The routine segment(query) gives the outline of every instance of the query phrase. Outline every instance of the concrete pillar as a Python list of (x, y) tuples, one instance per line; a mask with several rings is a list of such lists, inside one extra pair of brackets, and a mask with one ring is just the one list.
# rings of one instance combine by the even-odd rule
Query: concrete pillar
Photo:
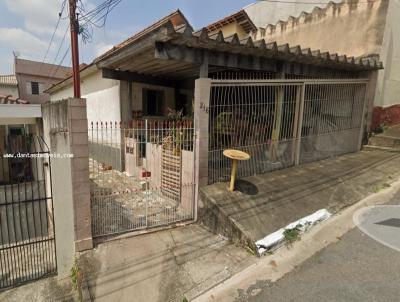
[(43, 105), (43, 129), (45, 138), (52, 154), (72, 154), (73, 158), (51, 158), (52, 193), (54, 208), (54, 214), (58, 272), (59, 278), (70, 276), (70, 270), (73, 264), (75, 253), (92, 248), (90, 197), (88, 138), (88, 128), (86, 110), (86, 99), (70, 99)]
[(374, 107), (378, 105), (376, 103), (375, 105), (376, 99), (378, 80), (378, 75), (379, 75), (378, 71), (372, 71), (367, 74), (366, 78), (370, 79), (369, 80), (367, 87), (366, 98), (366, 107), (367, 105), (366, 111), (365, 122), (363, 126), (366, 132), (368, 132), (375, 129), (371, 129), (373, 115)]
[(194, 116), (196, 136), (196, 165), (197, 171), (196, 184), (199, 186), (204, 186), (208, 184), (208, 153), (209, 149), (208, 145), (209, 141), (209, 109), (211, 86), (211, 79), (205, 78), (195, 80), (195, 93), (194, 112)]

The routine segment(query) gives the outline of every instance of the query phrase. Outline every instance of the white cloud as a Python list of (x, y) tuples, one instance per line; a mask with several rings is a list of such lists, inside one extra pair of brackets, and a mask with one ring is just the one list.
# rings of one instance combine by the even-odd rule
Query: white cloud
[[(60, 10), (63, 0), (36, 0), (34, 1), (30, 0), (6, 0), (6, 4), (9, 10), (15, 14), (24, 18), (24, 23), (26, 30), (32, 32), (40, 34), (51, 34), (54, 30), (58, 18), (58, 14)], [(68, 12), (68, 7), (66, 7), (65, 13)]]
[(114, 46), (111, 44), (99, 43), (95, 45), (95, 56), (97, 57), (101, 55), (112, 48)]
[(20, 28), (0, 28), (0, 44), (6, 45), (13, 50), (20, 52), (23, 55), (27, 55), (31, 57), (41, 54), (46, 50), (47, 44), (34, 35)]

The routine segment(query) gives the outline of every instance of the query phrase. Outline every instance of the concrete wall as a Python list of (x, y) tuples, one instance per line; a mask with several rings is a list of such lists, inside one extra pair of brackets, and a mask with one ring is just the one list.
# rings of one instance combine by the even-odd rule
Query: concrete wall
[(217, 33), (221, 30), (224, 36), (224, 37), (228, 37), (236, 33), (240, 39), (246, 38), (247, 34), (244, 30), (239, 24), (235, 22), (222, 27), (222, 28), (215, 31), (208, 33), (211, 35), (215, 33)]
[[(268, 42), (275, 41), (279, 44), (288, 43), (292, 46), (299, 45), (303, 48), (309, 47), (314, 50), (318, 49), (332, 53), (344, 54), (348, 56), (360, 56), (374, 54), (378, 54), (384, 65), (385, 69), (378, 72), (374, 103), (375, 109), (373, 127), (384, 122), (389, 124), (400, 119), (398, 107), (400, 103), (400, 38), (400, 24), (397, 19), (400, 14), (400, 2), (396, 0), (378, 0), (369, 2), (363, 1), (354, 1), (337, 4), (329, 4), (322, 8), (311, 8), (302, 4), (294, 5), (289, 5), (281, 3), (266, 3), (262, 2), (249, 6), (246, 10), (255, 23), (264, 26), (252, 37), (256, 39), (264, 39)], [(300, 9), (306, 9), (306, 13), (299, 12)], [(282, 22), (277, 21), (278, 15)], [(264, 17), (265, 22), (261, 22)], [(294, 15), (293, 19), (290, 14)]]
[(18, 87), (14, 85), (1, 85), (0, 83), (0, 95), (11, 95), (15, 97), (17, 97), (19, 96), (18, 91)]
[[(93, 121), (121, 121), (120, 98), (120, 81), (117, 80), (103, 79), (101, 71), (98, 70), (82, 78), (81, 79), (81, 92), (82, 98), (85, 98), (87, 102), (87, 119), (89, 123)], [(51, 101), (55, 101), (68, 98), (73, 96), (73, 86), (71, 84), (54, 93), (51, 94)]]
[(281, 22), (269, 25), (255, 34), (255, 39), (265, 39), (269, 42), (275, 41), (279, 44), (289, 43), (291, 46), (300, 45), (304, 48), (307, 47), (333, 53), (345, 54), (349, 56), (360, 56), (370, 54), (376, 54), (380, 53), (384, 34), (388, 0), (379, 0), (367, 5), (365, 2), (359, 4), (353, 1), (354, 4), (332, 4), (328, 5), (323, 9), (313, 9), (311, 13), (295, 16), (292, 18), (287, 17)]
[[(275, 2), (263, 1), (258, 1), (245, 7), (244, 9), (250, 18), (257, 27), (265, 27), (269, 24), (274, 24), (281, 20), (287, 20), (289, 16), (298, 16), (304, 11), (309, 12), (316, 6), (321, 6), (321, 0), (291, 0), (290, 3)], [(343, 2), (340, 0), (335, 0), (336, 3)]]
[[(384, 64), (385, 69), (379, 72), (375, 102), (376, 106), (386, 107), (397, 104), (400, 104), (400, 24), (399, 20), (400, 16), (400, 1), (396, 0), (390, 0), (387, 12), (386, 24), (383, 39), (382, 50), (381, 48), (380, 57)], [(400, 118), (398, 114), (396, 118)]]
[(83, 250), (92, 248), (90, 194), (87, 127), (86, 110), (86, 101), (82, 99), (69, 99), (44, 105), (43, 110), (43, 127), (44, 137), (50, 147), (51, 153), (66, 154), (73, 154), (73, 158), (56, 158), (52, 160), (51, 168), (53, 191), (54, 215), (57, 250), (58, 277), (67, 277), (70, 273), (75, 253)]
[[(208, 185), (208, 156), (209, 148), (208, 144), (209, 140), (209, 112), (208, 114), (211, 88), (211, 79), (205, 78), (195, 80), (195, 86), (194, 119), (196, 135), (196, 152), (195, 156), (196, 166), (196, 178), (195, 182), (197, 187), (196, 192), (198, 195), (198, 188), (203, 186)], [(198, 196), (196, 196), (196, 200), (198, 200)]]

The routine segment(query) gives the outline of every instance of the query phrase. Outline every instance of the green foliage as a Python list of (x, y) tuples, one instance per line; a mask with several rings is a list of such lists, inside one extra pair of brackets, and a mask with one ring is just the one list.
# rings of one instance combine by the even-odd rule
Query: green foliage
[(377, 128), (375, 128), (373, 132), (375, 133), (373, 134), (378, 134), (382, 133), (388, 129), (390, 127), (385, 123), (380, 124)]
[(189, 300), (185, 297), (183, 297), (182, 300), (182, 302), (189, 302)]
[(291, 245), (296, 241), (300, 240), (301, 238), (301, 226), (300, 224), (291, 229), (285, 229), (283, 233), (283, 235), (287, 245)]
[(71, 279), (75, 290), (79, 289), (78, 288), (78, 284), (80, 275), (80, 270), (77, 264), (77, 261), (75, 257), (74, 263), (71, 269)]
[(377, 193), (386, 188), (389, 188), (391, 185), (387, 183), (383, 183), (383, 184), (375, 186), (373, 189), (373, 192), (376, 193)]

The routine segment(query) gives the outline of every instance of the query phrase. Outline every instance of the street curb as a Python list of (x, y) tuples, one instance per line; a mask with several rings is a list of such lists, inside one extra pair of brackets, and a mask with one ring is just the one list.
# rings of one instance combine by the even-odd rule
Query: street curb
[(354, 228), (353, 216), (354, 212), (363, 207), (382, 204), (386, 203), (396, 192), (400, 190), (400, 179), (391, 184), (391, 187), (370, 195), (355, 204), (344, 209), (327, 220), (321, 223), (303, 235), (301, 241), (294, 244), (293, 248), (289, 249), (279, 249), (274, 254), (260, 258), (257, 262), (238, 273), (192, 301), (193, 302), (204, 302), (208, 301), (230, 302), (236, 299), (238, 294), (238, 289), (245, 289), (259, 281), (266, 281), (275, 282), (291, 271), (319, 251), (331, 244), (339, 241), (341, 237)]

